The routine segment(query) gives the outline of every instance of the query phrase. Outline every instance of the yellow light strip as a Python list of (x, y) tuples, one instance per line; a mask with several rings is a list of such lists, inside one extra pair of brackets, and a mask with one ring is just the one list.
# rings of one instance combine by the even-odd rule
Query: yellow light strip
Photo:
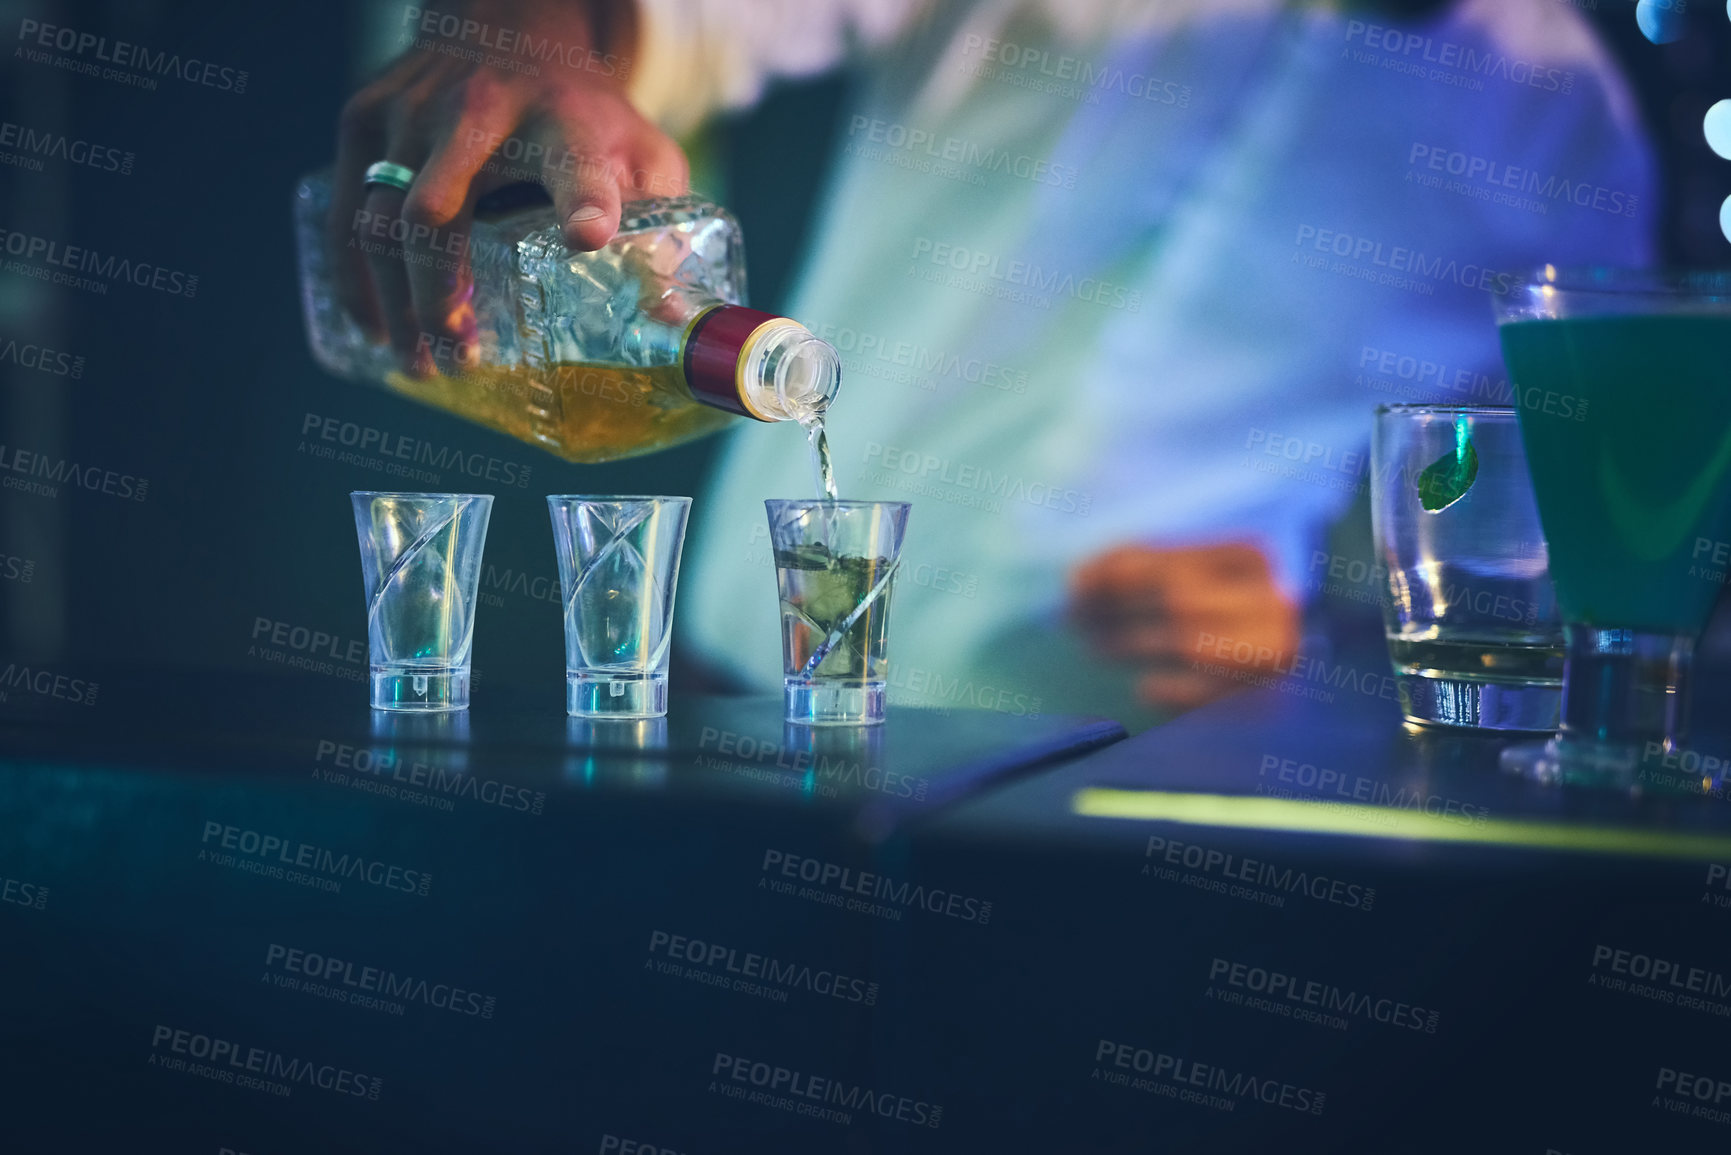
[(1394, 808), (1273, 798), (1087, 787), (1074, 795), (1071, 810), (1081, 816), (1172, 822), (1191, 825), (1362, 837), (1492, 845), (1532, 849), (1551, 849), (1698, 860), (1731, 858), (1731, 837), (1606, 826), (1578, 825), (1554, 821), (1489, 818), (1466, 820)]

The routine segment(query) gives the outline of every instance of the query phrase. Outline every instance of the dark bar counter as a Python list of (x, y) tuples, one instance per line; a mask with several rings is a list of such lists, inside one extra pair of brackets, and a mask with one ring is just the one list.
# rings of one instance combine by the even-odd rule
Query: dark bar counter
[[(1119, 725), (1097, 720), (895, 709), (883, 727), (820, 731), (784, 728), (779, 700), (678, 698), (664, 722), (570, 722), (558, 703), (479, 689), (468, 715), (404, 717), (369, 712), (362, 687), (250, 676), (101, 680), (101, 727), (84, 725), (85, 704), (49, 695), (13, 695), (0, 775), (0, 861), (8, 944), (0, 969), (14, 998), (0, 1052), (18, 1111), (5, 1126), (31, 1150), (442, 1151), (571, 1151), (632, 1144), (683, 1151), (891, 1149), (916, 1113), (942, 1146), (949, 1134), (941, 1095), (877, 1078), (875, 1026), (903, 997), (884, 981), (896, 927), (925, 922), (963, 947), (994, 918), (990, 900), (951, 892), (913, 873), (894, 833), (1001, 780), (1123, 738)], [(804, 1114), (754, 1104), (756, 1063), (799, 1069)], [(94, 1113), (79, 1106), (100, 1087), (109, 1106)]]
[(1501, 740), (1477, 735), (1408, 732), (1386, 701), (1300, 698), (1288, 687), (1238, 696), (1046, 774), (1009, 784), (926, 823), (909, 838), (922, 869), (963, 889), (993, 886), (1007, 898), (969, 963), (939, 958), (906, 979), (913, 1004), (885, 1066), (916, 1073), (958, 1069), (956, 1046), (987, 1005), (1017, 1044), (978, 1048), (975, 1084), (994, 1100), (992, 1143), (1037, 1135), (1027, 1150), (1132, 1151), (1136, 1134), (1183, 1151), (1570, 1152), (1725, 1150), (1731, 1106), (1731, 835), (1724, 796), (1682, 797), (1649, 789), (1642, 797), (1542, 786), (1499, 772)]
[[(361, 686), (233, 674), (104, 680), (100, 712), (51, 693), (9, 696), (0, 769), (0, 926), (4, 926), (6, 1150), (313, 1152), (811, 1152), (1721, 1152), (1731, 1135), (1731, 841), (1722, 798), (1561, 790), (1503, 776), (1493, 738), (1408, 732), (1386, 699), (1320, 701), (1280, 688), (1238, 695), (1132, 739), (1105, 721), (897, 709), (876, 732), (785, 729), (775, 700), (676, 697), (666, 722), (586, 725), (565, 720), (556, 702), (480, 685), (468, 717), (388, 719), (366, 710)], [(1707, 728), (1700, 750), (1731, 750)]]

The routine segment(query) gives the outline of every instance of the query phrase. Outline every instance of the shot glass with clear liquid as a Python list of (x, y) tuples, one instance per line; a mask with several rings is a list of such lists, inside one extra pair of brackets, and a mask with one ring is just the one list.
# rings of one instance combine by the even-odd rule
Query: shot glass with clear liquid
[(1408, 722), (1513, 731), (1551, 731), (1558, 725), (1563, 661), (1563, 632), (1516, 414), (1513, 407), (1450, 405), (1387, 405), (1376, 409), (1372, 449), (1372, 520), (1377, 552), (1386, 572), (1385, 628), (1403, 712)]
[(772, 500), (766, 502), (780, 601), (784, 666), (785, 720), (806, 725), (865, 725), (883, 722), (888, 668), (886, 642), (893, 581), (898, 568), (909, 507), (908, 503), (817, 500)]
[(562, 588), (567, 673), (566, 712), (575, 718), (651, 718), (666, 715), (668, 668), (678, 570), (691, 501), (684, 497), (551, 495), (548, 499)]
[(361, 556), (368, 617), (370, 703), (375, 709), (409, 711), (463, 710), (469, 707), (471, 648), (481, 561), (493, 498), (489, 495), (359, 491), (351, 496)]

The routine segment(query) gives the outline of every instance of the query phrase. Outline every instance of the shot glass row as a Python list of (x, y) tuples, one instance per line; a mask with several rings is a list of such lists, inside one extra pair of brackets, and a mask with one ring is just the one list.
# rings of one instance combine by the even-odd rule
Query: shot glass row
[[(550, 495), (548, 500), (561, 586), (566, 659), (566, 707), (572, 717), (657, 718), (667, 711), (667, 677), (678, 571), (691, 500), (685, 497)], [(888, 610), (909, 508), (906, 503), (814, 500), (766, 501), (780, 597), (786, 718), (804, 724), (873, 724), (884, 719)], [(489, 495), (361, 491), (351, 494), (361, 554), (368, 619), (370, 701), (375, 710), (446, 711), (468, 708), (474, 620), (483, 551), (493, 498)]]

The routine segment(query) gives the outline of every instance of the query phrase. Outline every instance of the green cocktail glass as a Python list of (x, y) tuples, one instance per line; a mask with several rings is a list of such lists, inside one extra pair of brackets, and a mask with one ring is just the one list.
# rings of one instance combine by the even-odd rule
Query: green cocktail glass
[(1497, 322), (1565, 633), (1561, 729), (1549, 743), (1505, 750), (1504, 765), (1552, 781), (1629, 785), (1665, 778), (1645, 771), (1679, 749), (1687, 731), (1693, 650), (1723, 584), (1731, 544), (1731, 274), (1596, 269), (1562, 270), (1547, 266), (1496, 298)]

